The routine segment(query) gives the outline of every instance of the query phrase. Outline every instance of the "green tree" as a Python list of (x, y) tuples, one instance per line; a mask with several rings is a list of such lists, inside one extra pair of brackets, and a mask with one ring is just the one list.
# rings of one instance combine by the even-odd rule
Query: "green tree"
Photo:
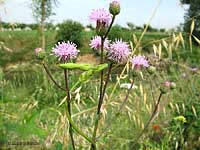
[[(4, 0), (0, 0), (0, 6), (4, 4)], [(0, 17), (0, 32), (1, 30), (2, 26), (2, 22)]]
[(53, 11), (53, 6), (56, 5), (57, 5), (58, 1), (56, 0), (32, 0), (31, 6), (32, 8), (33, 15), (36, 21), (40, 23), (41, 35), (41, 41), (42, 45), (41, 43), (43, 49), (45, 50), (45, 24), (48, 19), (54, 14)]
[(192, 20), (194, 19), (195, 23), (195, 28), (193, 32), (193, 36), (194, 35), (199, 38), (200, 38), (200, 0), (180, 0), (183, 5), (187, 5), (190, 7), (186, 10), (188, 11), (185, 14), (185, 18), (184, 16), (185, 20), (184, 27), (184, 31), (188, 33), (190, 32), (190, 28)]
[(134, 23), (130, 22), (127, 22), (127, 25), (131, 31), (134, 31), (136, 27)]
[(71, 20), (67, 20), (62, 23), (58, 25), (59, 29), (57, 33), (56, 39), (58, 42), (65, 41), (70, 41), (78, 45), (79, 47), (82, 46), (83, 43), (81, 42), (83, 41), (82, 38), (82, 32), (84, 28), (82, 24), (76, 21)]

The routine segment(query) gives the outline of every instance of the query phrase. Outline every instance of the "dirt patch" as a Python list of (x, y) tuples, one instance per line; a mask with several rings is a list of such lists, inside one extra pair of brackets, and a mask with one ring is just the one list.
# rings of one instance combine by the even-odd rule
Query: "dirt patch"
[(78, 57), (77, 62), (78, 63), (95, 64), (94, 65), (101, 63), (100, 62), (100, 58), (92, 54), (86, 54), (82, 56), (80, 56)]

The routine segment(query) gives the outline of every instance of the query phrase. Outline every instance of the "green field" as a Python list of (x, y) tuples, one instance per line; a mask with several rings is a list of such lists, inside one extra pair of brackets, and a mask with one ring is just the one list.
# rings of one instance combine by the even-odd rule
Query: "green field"
[[(103, 132), (102, 136), (98, 139), (98, 144), (99, 150), (191, 150), (200, 150), (200, 74), (199, 70), (195, 71), (192, 67), (200, 68), (200, 47), (193, 45), (192, 52), (185, 36), (185, 47), (181, 46), (181, 41), (175, 50), (176, 42), (173, 46), (173, 34), (159, 33), (154, 33), (148, 32), (144, 36), (136, 53), (141, 52), (146, 55), (157, 69), (157, 73), (153, 75), (149, 75), (147, 71), (143, 73), (144, 79), (139, 76), (135, 78), (135, 84), (138, 88), (131, 91), (129, 99), (119, 116), (115, 117), (113, 122), (109, 123), (117, 112), (127, 92), (127, 89), (121, 89), (119, 85), (115, 86), (116, 81), (124, 66), (115, 66), (106, 93), (99, 133)], [(40, 45), (40, 34), (36, 31), (7, 31), (0, 33), (0, 41), (4, 43), (0, 48), (0, 133), (0, 149), (11, 149), (15, 150), (36, 149), (50, 149), (55, 150), (67, 149), (71, 150), (70, 139), (67, 131), (69, 126), (66, 118), (65, 109), (65, 104), (60, 104), (65, 96), (65, 92), (59, 91), (49, 79), (44, 71), (40, 62), (35, 59), (34, 49)], [(95, 117), (99, 86), (99, 76), (97, 73), (93, 78), (76, 88), (71, 94), (73, 100), (72, 115), (72, 119), (79, 128), (91, 138)], [(64, 86), (64, 76), (62, 71), (51, 54), (51, 50), (55, 43), (56, 32), (52, 31), (46, 31), (46, 39), (47, 61), (51, 72), (60, 85)], [(170, 91), (163, 95), (160, 103), (158, 116), (154, 119), (145, 131), (143, 135), (137, 140), (138, 136), (145, 126), (154, 108), (157, 99), (159, 96), (161, 84), (168, 80), (176, 83), (176, 89)], [(83, 32), (83, 45), (80, 49), (80, 56), (92, 55), (93, 59), (99, 59), (88, 46), (89, 41), (95, 32)], [(172, 46), (173, 52), (171, 56), (168, 50), (162, 44), (162, 57), (160, 60), (154, 59), (153, 44), (157, 46), (161, 43), (163, 38)], [(75, 132), (75, 142), (78, 149), (82, 150), (88, 149), (89, 143)], [(75, 84), (82, 72), (80, 71), (70, 71), (70, 88)], [(126, 38), (127, 42), (132, 40), (133, 48), (136, 44), (131, 32), (122, 33), (122, 38)], [(126, 71), (122, 79), (121, 77), (120, 83), (130, 83), (130, 76)], [(112, 124), (106, 132), (102, 131), (108, 124)], [(137, 31), (135, 34), (138, 40), (142, 33)], [(179, 116), (185, 117), (186, 122), (180, 119), (174, 119)], [(15, 144), (5, 145), (1, 143), (13, 142)], [(22, 142), (33, 142), (27, 145)], [(6, 50), (8, 47), (10, 51)]]

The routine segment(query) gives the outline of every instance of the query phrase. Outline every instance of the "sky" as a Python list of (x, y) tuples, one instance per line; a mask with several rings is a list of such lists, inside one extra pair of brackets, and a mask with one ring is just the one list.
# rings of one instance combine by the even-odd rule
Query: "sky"
[[(78, 21), (86, 25), (90, 23), (88, 17), (92, 9), (100, 8), (104, 8), (108, 9), (109, 3), (113, 0), (59, 0), (59, 4), (54, 10), (55, 14), (50, 20), (54, 23), (60, 23), (64, 20), (71, 19)], [(136, 25), (142, 25), (148, 22), (148, 21), (152, 15), (153, 11), (157, 5), (159, 0), (119, 0), (121, 7), (121, 12), (119, 16), (117, 16), (116, 23), (125, 27), (127, 22), (132, 22)], [(185, 7), (181, 6), (180, 0), (161, 0), (161, 2), (155, 16), (151, 22), (151, 26), (158, 28), (173, 28), (184, 22)], [(5, 4), (0, 6), (0, 17), (2, 21), (8, 22), (31, 23), (36, 23), (32, 15), (32, 11), (30, 8), (30, 0), (5, 0)]]

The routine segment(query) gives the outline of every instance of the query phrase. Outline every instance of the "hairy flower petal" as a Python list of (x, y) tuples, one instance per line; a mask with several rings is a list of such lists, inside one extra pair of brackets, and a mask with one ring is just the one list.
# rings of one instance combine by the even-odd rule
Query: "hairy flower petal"
[[(91, 39), (93, 40), (91, 40), (89, 45), (92, 49), (99, 50), (101, 49), (101, 37), (100, 36), (96, 36)], [(107, 39), (105, 39), (104, 44), (104, 49), (107, 50), (109, 49), (109, 40)]]
[(108, 59), (114, 62), (122, 64), (126, 62), (129, 56), (130, 52), (129, 45), (125, 42), (124, 42), (120, 39), (121, 40), (117, 40), (111, 44), (109, 49), (108, 52)]
[(138, 69), (139, 69), (143, 67), (149, 67), (149, 63), (145, 56), (139, 55), (134, 57), (131, 59), (131, 62), (133, 67), (131, 68), (135, 69), (133, 68)]
[(109, 24), (112, 18), (111, 19), (111, 14), (103, 8), (98, 8), (100, 9), (92, 10), (92, 11), (89, 17), (90, 20), (93, 21), (97, 22), (98, 21), (102, 23), (105, 23), (107, 26)]
[(77, 47), (74, 43), (67, 41), (69, 42), (64, 42), (60, 43), (60, 42), (54, 47), (52, 51), (60, 60), (64, 61), (68, 61), (76, 58), (79, 51), (78, 52)]

